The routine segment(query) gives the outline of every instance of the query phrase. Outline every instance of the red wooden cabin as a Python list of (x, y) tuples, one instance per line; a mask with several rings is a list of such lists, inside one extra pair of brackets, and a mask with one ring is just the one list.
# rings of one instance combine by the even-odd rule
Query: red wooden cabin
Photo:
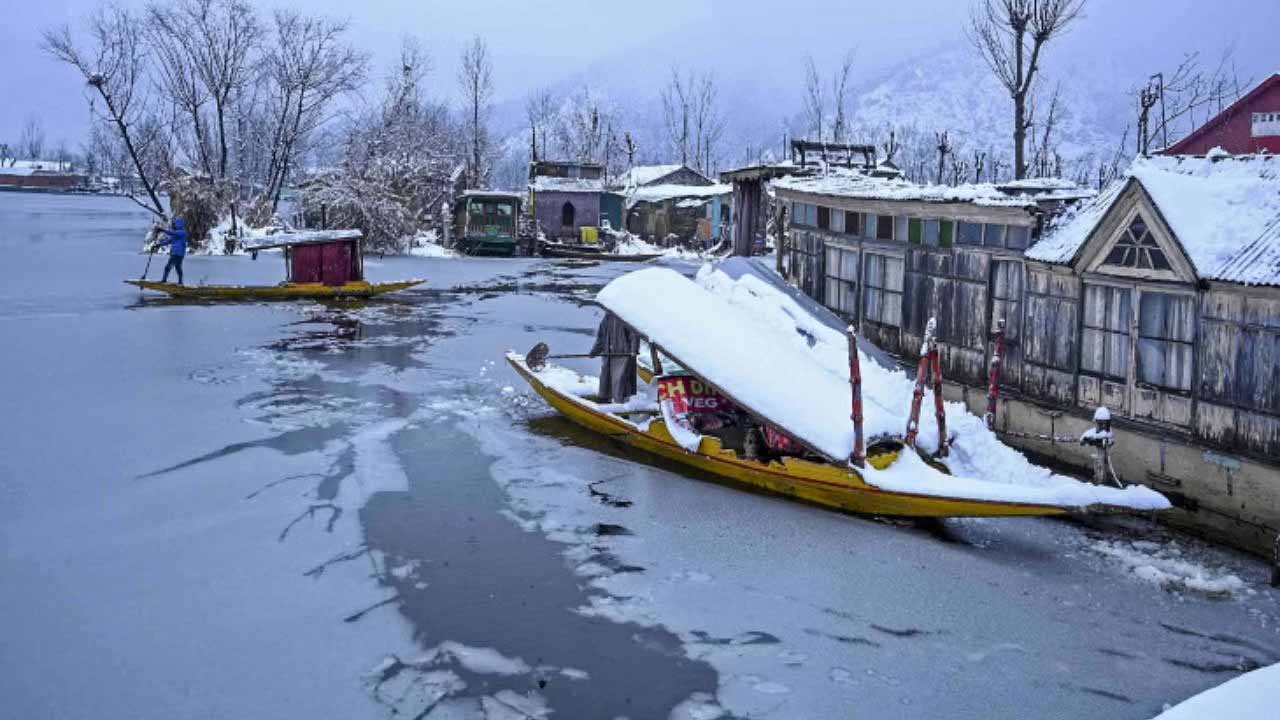
[(278, 247), (283, 248), (288, 274), (286, 281), (292, 283), (317, 283), (329, 286), (338, 286), (363, 280), (363, 265), (361, 247), (361, 232), (354, 230), (323, 230), (288, 233), (269, 236), (257, 242), (246, 244), (246, 248), (254, 251)]
[(1158, 153), (1166, 155), (1204, 155), (1217, 146), (1232, 154), (1280, 153), (1280, 73), (1275, 73), (1264, 80), (1223, 111), (1187, 136)]

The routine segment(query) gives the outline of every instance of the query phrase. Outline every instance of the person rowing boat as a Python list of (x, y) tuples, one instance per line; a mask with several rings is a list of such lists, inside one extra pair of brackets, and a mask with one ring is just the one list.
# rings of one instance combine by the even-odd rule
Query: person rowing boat
[(597, 330), (595, 341), (588, 355), (601, 358), (598, 396), (601, 402), (624, 402), (637, 393), (637, 355), (640, 345), (640, 336), (613, 313), (607, 311)]

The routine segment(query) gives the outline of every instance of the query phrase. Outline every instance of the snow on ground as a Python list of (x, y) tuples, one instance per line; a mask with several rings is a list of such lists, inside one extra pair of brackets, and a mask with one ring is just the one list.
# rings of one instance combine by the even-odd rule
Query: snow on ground
[(616, 252), (621, 255), (642, 255), (657, 254), (666, 259), (697, 261), (704, 259), (704, 254), (696, 251), (675, 246), (665, 247), (649, 243), (637, 236), (630, 233), (620, 234), (617, 245)]
[(455, 250), (447, 248), (440, 244), (438, 235), (436, 231), (432, 230), (419, 233), (409, 241), (408, 254), (415, 257), (432, 258), (451, 258), (460, 257), (459, 253)]
[(1161, 713), (1155, 720), (1273, 720), (1280, 711), (1280, 663), (1249, 672), (1196, 695)]

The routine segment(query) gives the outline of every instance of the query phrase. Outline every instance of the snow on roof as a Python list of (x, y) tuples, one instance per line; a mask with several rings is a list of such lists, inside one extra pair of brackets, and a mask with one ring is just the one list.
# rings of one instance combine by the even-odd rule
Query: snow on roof
[(521, 193), (506, 191), (492, 190), (468, 189), (462, 192), (458, 197), (465, 198), (476, 197), (485, 198), (522, 200), (525, 196)]
[(245, 250), (258, 250), (278, 247), (359, 239), (364, 235), (360, 230), (311, 230), (280, 233), (272, 234), (245, 240), (243, 246)]
[(673, 199), (687, 199), (691, 198), (708, 199), (718, 196), (727, 195), (732, 192), (731, 186), (726, 184), (694, 185), (663, 184), (637, 188), (628, 195), (628, 208), (640, 202), (660, 202)]
[(575, 192), (594, 193), (603, 192), (604, 184), (602, 179), (569, 178), (545, 176), (540, 176), (535, 177), (529, 184), (530, 189), (536, 192), (554, 191), (559, 192)]
[(652, 183), (680, 170), (683, 166), (679, 164), (664, 164), (662, 165), (636, 166), (627, 171), (620, 180), (621, 185), (625, 188), (641, 187)]
[(1212, 154), (1208, 157), (1158, 156), (1136, 159), (1126, 173), (1127, 181), (1116, 182), (1099, 197), (1059, 221), (1044, 238), (1027, 251), (1028, 258), (1063, 264), (1072, 261), (1128, 182), (1136, 182), (1146, 191), (1201, 278), (1248, 284), (1280, 285), (1280, 160), (1266, 154), (1231, 156)]
[[(597, 294), (598, 302), (661, 347), (662, 352), (729, 395), (740, 404), (827, 457), (842, 460), (850, 456), (854, 443), (845, 333), (825, 325), (786, 294), (751, 274), (733, 278), (706, 265), (694, 282), (667, 268), (648, 268), (616, 278)], [(961, 443), (976, 460), (971, 466), (956, 452), (954, 475), (944, 475), (924, 463), (915, 453), (905, 452), (887, 470), (864, 469), (866, 481), (883, 489), (944, 497), (961, 497), (1079, 507), (1100, 503), (1151, 509), (1168, 508), (1167, 500), (1152, 490), (1136, 486), (1121, 490), (1075, 481), (1030, 464), (1021, 454), (1001, 444), (977, 416), (967, 412), (961, 403), (947, 403), (948, 426), (961, 434)], [(867, 437), (900, 436), (905, 429), (913, 382), (902, 370), (882, 368), (868, 359), (864, 363), (864, 426)], [(921, 419), (921, 448), (929, 449), (931, 428), (928, 417)]]
[(834, 169), (825, 174), (805, 177), (783, 177), (773, 182), (774, 187), (786, 191), (870, 200), (911, 201), (935, 203), (970, 203), (982, 206), (1009, 207), (1032, 207), (1043, 201), (1075, 200), (1093, 196), (1092, 191), (1062, 180), (1041, 181), (1039, 186), (1025, 185), (1003, 190), (1005, 186), (988, 183), (975, 184), (969, 183), (953, 186), (914, 183), (897, 177), (875, 177), (856, 170)]

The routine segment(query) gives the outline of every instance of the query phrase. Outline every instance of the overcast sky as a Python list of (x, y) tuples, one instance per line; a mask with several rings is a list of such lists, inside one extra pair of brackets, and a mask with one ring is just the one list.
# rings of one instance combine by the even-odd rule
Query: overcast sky
[[(373, 53), (375, 61), (388, 61), (404, 32), (420, 36), (432, 53), (436, 67), (433, 78), (442, 92), (451, 93), (461, 45), (476, 32), (486, 37), (494, 55), (497, 99), (522, 98), (529, 89), (583, 76), (597, 85), (643, 92), (657, 88), (672, 62), (712, 69), (732, 87), (753, 83), (776, 90), (779, 102), (794, 103), (785, 93), (799, 85), (805, 55), (830, 65), (849, 47), (856, 47), (859, 75), (864, 77), (907, 58), (966, 43), (962, 30), (969, 3), (965, 0), (790, 0), (780, 3), (775, 0), (648, 0), (642, 3), (610, 3), (599, 0), (485, 0), (393, 2), (378, 0), (295, 0), (289, 5), (351, 19), (353, 43)], [(1089, 0), (1086, 17), (1049, 57), (1097, 69), (1092, 76), (1073, 80), (1130, 85), (1134, 75), (1172, 65), (1183, 52), (1197, 48), (1213, 56), (1232, 43), (1243, 75), (1259, 78), (1280, 68), (1274, 30), (1280, 26), (1280, 2), (1265, 0)], [(84, 138), (89, 118), (85, 90), (72, 71), (55, 63), (39, 50), (41, 29), (62, 22), (79, 23), (100, 0), (8, 0), (0, 24), (0, 138), (15, 141), (26, 116), (42, 119), (50, 146), (64, 139), (72, 149)]]

